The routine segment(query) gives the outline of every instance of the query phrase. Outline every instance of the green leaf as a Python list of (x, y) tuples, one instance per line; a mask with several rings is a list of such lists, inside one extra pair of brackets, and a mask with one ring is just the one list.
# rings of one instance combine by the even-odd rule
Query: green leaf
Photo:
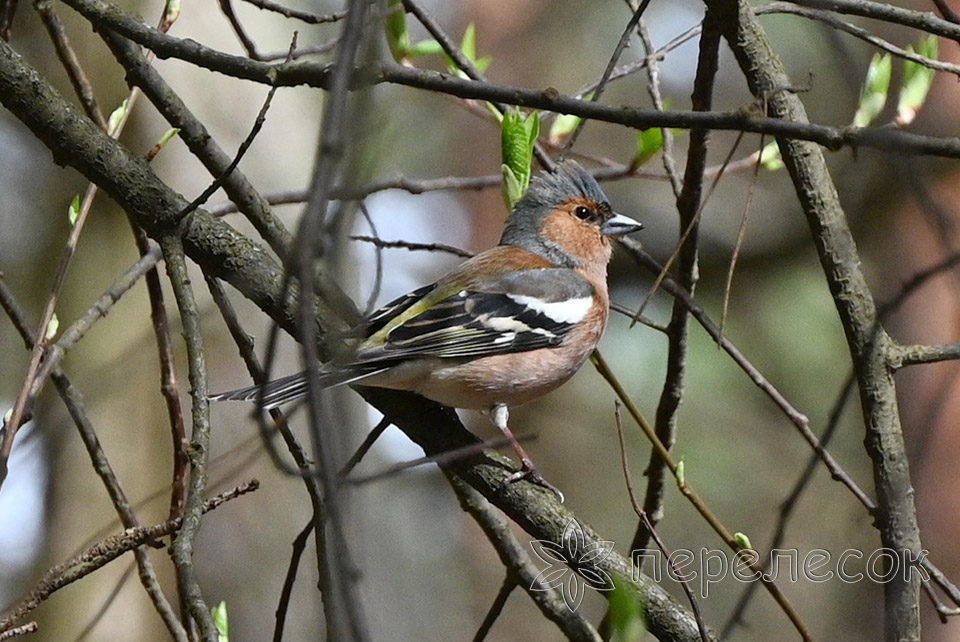
[(682, 485), (686, 483), (685, 480), (685, 461), (681, 458), (677, 463), (675, 475), (678, 485)]
[(180, 14), (181, 10), (181, 0), (167, 0), (162, 21), (163, 26), (161, 28), (162, 31), (167, 31), (172, 24), (176, 21)]
[(766, 169), (770, 171), (776, 171), (784, 167), (778, 144), (775, 140), (765, 146), (760, 152), (759, 163)]
[(218, 605), (214, 606), (211, 610), (211, 614), (215, 625), (219, 634), (220, 642), (228, 642), (228, 620), (227, 607), (225, 601), (221, 601)]
[(467, 27), (461, 42), (461, 46), (460, 48), (465, 57), (472, 61), (474, 61), (476, 57), (476, 31), (475, 24), (471, 22)]
[(162, 147), (181, 131), (180, 128), (172, 128), (166, 131), (157, 144), (157, 145)]
[(734, 533), (733, 538), (737, 544), (741, 549), (753, 549), (752, 545), (748, 536), (742, 532)]
[(516, 202), (521, 198), (525, 192), (525, 187), (511, 168), (504, 164), (501, 167), (503, 181), (502, 190), (502, 195), (507, 206), (511, 209)]
[(108, 120), (108, 132), (111, 133), (115, 132), (125, 115), (128, 107), (128, 99), (124, 99), (120, 105), (112, 112)]
[(534, 112), (525, 117), (519, 110), (504, 112), (501, 124), (501, 150), (504, 198), (509, 209), (525, 194), (531, 175), (531, 164), (534, 146), (539, 135), (540, 124), (538, 112)]
[(643, 606), (636, 594), (625, 587), (622, 581), (614, 579), (614, 588), (609, 597), (609, 613), (611, 629), (611, 642), (638, 642), (644, 638), (646, 629)]
[(853, 124), (858, 127), (867, 127), (882, 112), (885, 105), (890, 82), (892, 67), (892, 58), (890, 54), (877, 54), (872, 57), (861, 93), (858, 109), (854, 116)]
[[(905, 126), (911, 123), (924, 103), (931, 87), (935, 73), (933, 69), (912, 61), (906, 60), (901, 84), (895, 121), (898, 126)], [(916, 51), (910, 44), (904, 49), (909, 52), (918, 54), (929, 59), (936, 60), (938, 55), (938, 38), (934, 35), (930, 35), (921, 39), (916, 46)]]
[(406, 14), (401, 2), (401, 0), (390, 0), (388, 3), (388, 13), (385, 22), (385, 33), (387, 40), (388, 46), (395, 61), (400, 62), (407, 57), (411, 45), (409, 35), (406, 26)]
[(561, 146), (567, 138), (576, 130), (583, 118), (570, 114), (560, 114), (554, 118), (547, 138), (552, 146)]
[(44, 334), (44, 340), (48, 342), (52, 340), (57, 334), (59, 327), (59, 320), (55, 312), (51, 317)]
[(439, 42), (433, 39), (429, 39), (416, 42), (409, 46), (407, 52), (410, 57), (423, 56), (433, 54), (443, 54), (443, 49)]
[(80, 211), (80, 207), (81, 203), (79, 194), (75, 195), (68, 208), (68, 217), (71, 227), (75, 225), (78, 219)]
[[(572, 135), (583, 119), (579, 116), (568, 114), (558, 114), (554, 120), (548, 135), (548, 139), (551, 145), (558, 146), (562, 145), (568, 137)], [(580, 98), (586, 101), (592, 100), (594, 92), (589, 92)]]
[[(476, 56), (476, 29), (474, 24), (470, 23), (466, 29), (460, 47), (461, 53), (481, 72), (485, 71), (489, 66), (492, 60), (492, 56), (485, 56), (479, 59)], [(463, 78), (467, 78), (467, 74), (462, 70), (458, 66), (449, 56), (446, 56), (448, 67), (451, 73)]]
[(663, 148), (664, 138), (662, 129), (658, 127), (652, 127), (638, 132), (637, 137), (638, 144), (636, 153), (632, 165), (636, 167), (643, 165), (653, 157), (658, 152)]

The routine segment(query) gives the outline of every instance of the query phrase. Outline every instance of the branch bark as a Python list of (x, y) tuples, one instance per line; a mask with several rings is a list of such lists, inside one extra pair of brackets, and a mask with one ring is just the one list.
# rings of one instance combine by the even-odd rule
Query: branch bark
[[(857, 378), (866, 431), (865, 446), (872, 461), (877, 497), (877, 508), (874, 515), (883, 546), (893, 551), (902, 560), (909, 556), (914, 560), (920, 559), (921, 545), (909, 469), (901, 427), (891, 360), (897, 353), (895, 345), (879, 323), (875, 303), (862, 270), (856, 245), (820, 147), (807, 141), (778, 137), (780, 150), (804, 212), (846, 336)], [(805, 108), (796, 94), (789, 90), (790, 80), (751, 8), (746, 3), (735, 0), (706, 0), (706, 4), (720, 16), (721, 28), (754, 95), (766, 104), (771, 117), (802, 124), (807, 122)], [(884, 587), (887, 640), (920, 640), (919, 594), (921, 578), (910, 569), (901, 568)]]

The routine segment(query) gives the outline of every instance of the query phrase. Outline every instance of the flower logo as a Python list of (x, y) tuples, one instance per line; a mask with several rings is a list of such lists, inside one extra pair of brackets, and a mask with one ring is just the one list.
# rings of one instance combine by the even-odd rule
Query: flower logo
[(558, 589), (569, 611), (576, 611), (580, 605), (587, 585), (599, 591), (608, 591), (615, 587), (610, 575), (596, 565), (613, 552), (614, 542), (606, 540), (587, 541), (581, 526), (576, 520), (571, 520), (566, 527), (559, 543), (546, 540), (532, 540), (530, 544), (536, 556), (549, 565), (534, 579), (530, 590), (543, 590)]

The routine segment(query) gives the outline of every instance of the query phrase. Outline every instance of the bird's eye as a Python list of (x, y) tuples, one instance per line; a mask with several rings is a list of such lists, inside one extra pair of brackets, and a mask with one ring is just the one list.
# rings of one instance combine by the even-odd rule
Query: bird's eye
[(583, 220), (587, 220), (593, 217), (593, 213), (588, 207), (584, 206), (578, 206), (575, 210), (575, 214), (579, 219)]

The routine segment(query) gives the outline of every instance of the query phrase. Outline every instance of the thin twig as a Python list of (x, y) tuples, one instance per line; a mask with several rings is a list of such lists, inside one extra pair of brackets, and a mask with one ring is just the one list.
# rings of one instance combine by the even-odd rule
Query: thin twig
[(54, 44), (58, 56), (65, 70), (85, 112), (102, 130), (107, 131), (107, 123), (97, 101), (90, 82), (78, 60), (61, 21), (54, 9), (52, 0), (35, 0), (34, 7), (38, 13)]
[(895, 56), (935, 70), (960, 75), (960, 66), (949, 62), (929, 58), (896, 46), (861, 27), (838, 19), (829, 12), (798, 7), (788, 2), (772, 2), (764, 6), (757, 8), (756, 15), (775, 14), (791, 14), (818, 21), (838, 30), (849, 34)]
[(568, 640), (576, 642), (601, 642), (601, 637), (591, 624), (576, 611), (568, 608), (559, 592), (540, 581), (539, 572), (525, 547), (521, 545), (512, 531), (510, 522), (492, 506), (474, 489), (457, 476), (447, 473), (447, 477), (456, 493), (461, 506), (478, 524), (494, 548), (503, 566), (518, 579), (517, 585), (527, 593), (544, 616), (556, 624)]
[(517, 588), (518, 584), (515, 576), (509, 569), (506, 574), (499, 590), (484, 619), (473, 638), (473, 642), (484, 642), (493, 625), (502, 613), (508, 599), (513, 590)]
[[(640, 20), (638, 30), (646, 55), (645, 59), (648, 81), (648, 92), (651, 97), (655, 109), (665, 112), (666, 106), (661, 91), (660, 81), (659, 58), (666, 47), (659, 51), (655, 51), (645, 20)], [(679, 198), (682, 191), (682, 181), (677, 171), (673, 153), (674, 135), (670, 128), (661, 128), (663, 144), (661, 157), (665, 172), (670, 182), (675, 198)]]
[[(698, 276), (698, 229), (700, 217), (708, 198), (703, 195), (703, 185), (708, 146), (708, 131), (696, 129), (691, 131), (686, 164), (681, 190), (677, 200), (677, 207), (681, 236), (671, 257), (679, 258), (678, 279), (688, 291), (693, 292)], [(669, 450), (676, 440), (678, 412), (683, 399), (688, 348), (689, 310), (675, 299), (667, 328), (668, 346), (666, 374), (656, 410), (655, 427), (656, 436)], [(704, 19), (692, 100), (694, 110), (710, 110), (714, 83), (717, 71), (720, 39), (714, 15), (708, 11)], [(645, 549), (652, 530), (662, 517), (667, 476), (666, 463), (655, 451), (650, 454), (645, 472), (648, 481), (643, 503), (644, 517), (649, 523), (649, 527), (642, 523), (637, 525), (630, 550)], [(651, 300), (658, 285), (656, 281), (645, 298), (645, 303)], [(645, 304), (641, 304), (631, 326), (636, 323)], [(657, 281), (664, 278), (665, 274), (657, 276)], [(714, 179), (714, 186), (719, 178), (719, 173)]]
[[(621, 406), (619, 400), (615, 400), (615, 419), (621, 458), (621, 465), (630, 502), (634, 511), (662, 554), (669, 560), (673, 559), (670, 551), (652, 523), (647, 512), (639, 503), (632, 482), (627, 451), (625, 434), (620, 410)], [(675, 575), (679, 581), (693, 611), (701, 638), (703, 642), (709, 642), (712, 637), (703, 619), (701, 610), (695, 594), (691, 586), (691, 578), (676, 566), (672, 566)], [(635, 551), (642, 549), (631, 549)]]
[(292, 553), (281, 591), (280, 597), (276, 611), (276, 618), (273, 637), (273, 642), (282, 642), (284, 627), (299, 566), (308, 538), (315, 531), (316, 520), (312, 518), (307, 525), (297, 535), (292, 544)]
[[(603, 93), (620, 58), (649, 3), (651, 0), (642, 0), (628, 22), (609, 60), (605, 69), (590, 96), (590, 102), (598, 102)], [(561, 159), (571, 150), (587, 121), (580, 119), (574, 130), (566, 140), (560, 155)]]
[[(626, 392), (599, 352), (595, 350), (591, 356), (591, 360), (599, 373), (607, 382), (641, 429), (656, 451), (673, 474), (677, 476), (677, 465), (666, 446), (660, 441), (655, 432)], [(678, 480), (678, 489), (695, 508), (724, 543), (735, 552), (743, 550), (739, 543), (688, 482)], [(744, 563), (748, 565), (791, 622), (803, 640), (810, 641), (812, 638), (806, 626), (792, 605), (776, 584), (762, 573), (762, 569), (753, 559), (743, 559)]]
[(139, 87), (172, 127), (179, 128), (179, 136), (212, 176), (225, 176), (222, 186), (233, 206), (239, 208), (275, 253), (284, 257), (291, 238), (289, 232), (270, 209), (269, 204), (261, 198), (240, 169), (228, 170), (235, 160), (222, 149), (213, 136), (165, 81), (154, 66), (148, 64), (149, 58), (141, 53), (137, 46), (109, 31), (104, 31), (100, 34), (126, 72), (129, 81)]
[(119, 596), (136, 567), (136, 563), (130, 563), (124, 571), (119, 580), (116, 581), (114, 586), (97, 611), (89, 620), (80, 632), (75, 637), (72, 642), (81, 642), (88, 637), (105, 616), (111, 607)]
[(470, 258), (474, 254), (456, 247), (440, 243), (419, 243), (400, 240), (389, 241), (374, 237), (359, 235), (351, 235), (350, 239), (372, 244), (379, 248), (397, 248), (406, 249), (412, 251), (418, 251), (445, 252), (463, 258)]
[[(351, 639), (360, 642), (371, 638), (358, 591), (358, 572), (355, 567), (343, 520), (342, 496), (338, 491), (337, 458), (340, 454), (336, 435), (323, 430), (324, 416), (321, 408), (319, 375), (316, 367), (320, 354), (317, 344), (316, 265), (324, 221), (332, 195), (331, 190), (344, 169), (348, 137), (348, 105), (354, 68), (362, 59), (369, 14), (375, 4), (370, 0), (350, 0), (332, 72), (331, 85), (323, 113), (317, 159), (313, 171), (310, 198), (298, 228), (292, 251), (290, 273), (299, 281), (300, 289), (297, 309), (298, 333), (303, 362), (307, 365), (307, 393), (306, 403), (313, 450), (317, 459), (324, 502), (324, 522), (317, 524), (316, 538), (319, 545), (320, 580), (327, 636), (333, 639)], [(267, 352), (272, 355), (272, 340)], [(267, 361), (267, 372), (272, 362)]]
[(342, 478), (346, 478), (366, 455), (374, 444), (392, 423), (387, 417), (383, 417), (378, 423), (370, 432), (361, 444), (340, 470), (337, 474)]
[(257, 52), (255, 44), (241, 24), (237, 15), (232, 6), (231, 0), (219, 0), (221, 11), (227, 19), (234, 33), (246, 51), (248, 56), (255, 60), (262, 60), (262, 57)]
[[(415, 0), (402, 0), (403, 4), (407, 11), (414, 15), (440, 45), (443, 50), (453, 61), (458, 68), (474, 81), (486, 82), (484, 75), (469, 58), (465, 56), (427, 10)], [(555, 164), (544, 150), (542, 144), (538, 141), (534, 141), (533, 153), (544, 169), (552, 171)], [(493, 106), (502, 114), (507, 112), (509, 107), (501, 102), (493, 101)]]
[(468, 445), (458, 448), (394, 464), (381, 471), (369, 475), (343, 479), (343, 483), (356, 486), (363, 485), (383, 479), (393, 477), (406, 470), (428, 464), (436, 464), (442, 467), (458, 460), (468, 458), (486, 450), (499, 448), (528, 440), (535, 439), (535, 435), (522, 435), (511, 437), (501, 437)]
[(340, 21), (346, 17), (347, 11), (336, 12), (329, 14), (314, 14), (289, 8), (269, 0), (243, 0), (246, 2), (261, 9), (277, 13), (286, 17), (296, 19), (309, 24), (320, 24)]
[[(120, 533), (106, 538), (65, 562), (52, 567), (35, 586), (27, 597), (14, 607), (4, 619), (0, 620), (0, 632), (9, 631), (14, 624), (49, 598), (53, 593), (101, 568), (125, 553), (181, 530), (183, 520), (177, 519), (150, 526), (143, 526), (126, 529)], [(260, 483), (256, 480), (252, 480), (202, 503), (202, 514), (215, 509), (224, 503), (258, 489)]]
[(199, 312), (188, 273), (181, 239), (169, 234), (161, 240), (167, 273), (171, 283), (179, 311), (187, 350), (188, 372), (192, 398), (191, 418), (190, 479), (184, 509), (184, 526), (171, 546), (171, 557), (178, 571), (178, 583), (181, 595), (193, 620), (197, 625), (204, 640), (217, 641), (218, 632), (202, 594), (193, 564), (194, 541), (200, 526), (203, 509), (203, 495), (207, 486), (210, 432), (209, 395)]

